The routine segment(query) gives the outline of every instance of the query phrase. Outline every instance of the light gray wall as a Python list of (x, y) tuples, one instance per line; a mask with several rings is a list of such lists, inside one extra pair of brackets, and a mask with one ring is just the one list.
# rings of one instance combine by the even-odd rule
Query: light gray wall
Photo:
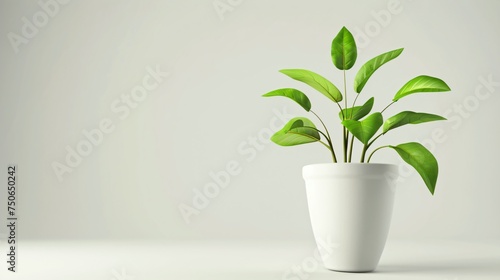
[[(316, 108), (338, 132), (336, 107), (321, 95), (279, 73), (282, 68), (307, 68), (323, 74), (340, 86), (342, 74), (333, 67), (329, 53), (330, 41), (344, 24), (357, 38), (360, 49), (358, 62), (348, 74), (350, 82), (363, 62), (385, 51), (406, 47), (401, 57), (380, 69), (365, 88), (361, 101), (372, 95), (376, 96), (375, 108), (380, 110), (406, 81), (417, 75), (426, 74), (443, 78), (454, 91), (448, 93), (408, 97), (391, 108), (389, 114), (409, 109), (447, 115), (450, 121), (405, 128), (381, 140), (379, 144), (421, 140), (431, 147), (440, 163), (440, 176), (435, 196), (429, 194), (419, 176), (402, 167), (391, 232), (393, 238), (441, 237), (446, 238), (499, 238), (500, 225), (498, 221), (500, 189), (497, 181), (500, 135), (496, 112), (500, 104), (499, 1), (262, 1), (223, 0), (181, 1), (67, 1), (63, 3), (41, 0), (41, 3), (60, 3), (49, 7), (50, 15), (35, 1), (2, 1), (0, 5), (0, 94), (1, 167), (13, 162), (18, 165), (20, 237), (34, 239), (68, 238), (311, 238), (301, 167), (306, 164), (329, 161), (329, 154), (319, 145), (283, 148), (260, 139), (290, 114), (304, 114), (297, 105), (283, 99), (264, 99), (259, 95), (280, 87), (297, 87), (307, 92)], [(208, 206), (190, 217), (187, 225), (178, 208), (182, 205), (192, 206), (195, 193), (214, 181), (210, 175), (228, 169), (231, 173), (227, 186), (208, 200)], [(59, 180), (53, 166), (67, 165), (68, 149), (92, 149), (80, 161), (69, 155), (70, 165)], [(400, 164), (400, 160), (389, 150), (378, 154), (374, 161)], [(95, 132), (98, 128), (106, 131), (89, 147), (82, 130)], [(5, 190), (1, 190), (1, 219), (5, 220)], [(126, 105), (133, 92), (139, 101)]]

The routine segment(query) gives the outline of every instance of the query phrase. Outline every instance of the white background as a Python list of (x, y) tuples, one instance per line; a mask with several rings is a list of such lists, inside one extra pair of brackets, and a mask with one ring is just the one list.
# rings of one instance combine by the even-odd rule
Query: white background
[[(250, 139), (267, 133), (276, 110), (313, 118), (291, 101), (279, 98), (263, 99), (262, 94), (281, 87), (297, 87), (308, 94), (316, 111), (324, 117), (340, 139), (336, 106), (317, 92), (278, 73), (283, 68), (305, 68), (321, 73), (341, 87), (342, 75), (332, 64), (329, 53), (331, 40), (344, 24), (355, 35), (360, 49), (357, 63), (348, 74), (348, 90), (352, 96), (352, 79), (362, 63), (383, 52), (404, 47), (402, 56), (378, 70), (368, 83), (358, 101), (375, 95), (375, 110), (381, 110), (405, 82), (420, 74), (442, 77), (453, 90), (449, 93), (415, 95), (403, 99), (388, 110), (389, 116), (403, 110), (423, 111), (446, 115), (450, 121), (401, 128), (381, 139), (380, 144), (421, 140), (433, 150), (440, 164), (440, 175), (435, 195), (431, 196), (419, 176), (402, 167), (403, 176), (399, 184), (389, 239), (447, 238), (451, 239), (486, 240), (500, 238), (498, 168), (500, 129), (496, 120), (500, 89), (499, 16), (500, 3), (493, 1), (230, 1), (196, 1), (74, 1), (59, 5), (59, 10), (24, 43), (14, 46), (8, 34), (23, 36), (23, 16), (33, 23), (33, 16), (44, 10), (34, 1), (2, 1), (0, 5), (0, 94), (1, 167), (13, 162), (18, 165), (19, 237), (25, 240), (160, 238), (165, 240), (226, 239), (312, 240), (301, 170), (303, 165), (330, 161), (329, 153), (318, 144), (286, 148), (259, 140), (254, 158), (240, 150), (251, 148)], [(214, 180), (208, 174), (221, 171), (234, 160), (240, 170), (209, 204), (186, 223), (178, 208), (182, 204), (191, 205), (195, 192)], [(86, 138), (81, 132), (96, 129), (103, 119), (110, 119), (115, 127), (70, 173), (65, 173), (60, 182), (53, 168), (54, 161), (64, 165), (68, 146), (73, 149)], [(141, 84), (148, 71), (157, 67), (171, 74), (123, 119), (111, 109), (112, 104)], [(391, 150), (377, 153), (373, 161), (401, 163)], [(5, 220), (5, 191), (1, 191), (1, 219)], [(217, 11), (217, 3), (226, 3), (231, 10)], [(490, 88), (482, 86), (482, 79), (496, 82)]]

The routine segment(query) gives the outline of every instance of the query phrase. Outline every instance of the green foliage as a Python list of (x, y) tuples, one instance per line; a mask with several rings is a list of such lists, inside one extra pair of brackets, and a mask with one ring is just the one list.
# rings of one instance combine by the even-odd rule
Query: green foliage
[(357, 49), (355, 41), (353, 36), (344, 26), (333, 40), (331, 46), (331, 55), (333, 63), (339, 70), (348, 70), (354, 66), (357, 56)]
[(416, 77), (406, 83), (396, 94), (393, 99), (393, 101), (397, 101), (402, 98), (406, 96), (414, 93), (433, 92), (439, 92), (450, 91), (450, 89), (445, 82), (438, 78), (422, 75), (417, 77)]
[(392, 60), (399, 56), (402, 52), (404, 48), (400, 48), (392, 51), (381, 54), (370, 60), (363, 65), (359, 70), (356, 75), (354, 79), (354, 88), (357, 93), (360, 93), (368, 80), (379, 67)]
[(411, 143), (406, 143), (395, 146), (388, 146), (395, 150), (405, 162), (412, 166), (418, 172), (425, 183), (431, 194), (434, 194), (436, 184), (438, 175), (438, 164), (436, 159), (431, 152), (419, 143), (413, 142), (409, 142)]
[(445, 118), (438, 115), (431, 114), (425, 113), (420, 113), (409, 111), (403, 111), (392, 117), (386, 120), (383, 126), (383, 134), (395, 128), (408, 124), (419, 124), (421, 123), (441, 120), (446, 120)]
[(344, 109), (340, 112), (339, 113), (339, 118), (342, 120), (359, 120), (369, 114), (371, 110), (373, 107), (374, 101), (374, 97), (371, 97), (366, 103), (361, 106), (355, 106), (350, 108)]
[(283, 88), (281, 89), (275, 90), (270, 92), (263, 95), (263, 97), (282, 96), (287, 97), (293, 100), (301, 106), (307, 111), (309, 112), (311, 108), (311, 103), (308, 97), (302, 92), (298, 90), (290, 88)]
[[(450, 91), (449, 86), (439, 78), (423, 75), (415, 77), (406, 83), (394, 96), (391, 103), (382, 110), (371, 114), (374, 104), (374, 97), (369, 98), (362, 106), (356, 106), (356, 102), (359, 95), (372, 75), (383, 65), (401, 55), (403, 48), (397, 49), (378, 55), (361, 66), (353, 81), (354, 90), (357, 94), (351, 105), (347, 102), (346, 79), (346, 70), (350, 70), (354, 66), (357, 59), (357, 48), (354, 38), (347, 28), (343, 27), (331, 42), (331, 56), (334, 66), (342, 72), (344, 80), (343, 93), (331, 82), (323, 76), (308, 70), (300, 69), (286, 69), (279, 71), (291, 78), (307, 84), (321, 93), (335, 103), (338, 108), (343, 132), (342, 138), (343, 146), (344, 162), (352, 162), (353, 145), (356, 138), (363, 145), (360, 162), (365, 162), (366, 153), (377, 139), (395, 128), (409, 124), (417, 124), (446, 119), (434, 114), (406, 111), (401, 112), (389, 118), (384, 122), (382, 113), (390, 106), (394, 104), (403, 97), (416, 93)], [(292, 99), (307, 111), (313, 114), (321, 123), (324, 131), (317, 128), (309, 119), (302, 117), (294, 118), (272, 136), (271, 140), (275, 143), (282, 146), (292, 146), (316, 142), (323, 144), (331, 153), (333, 162), (337, 162), (334, 145), (330, 134), (322, 119), (311, 109), (311, 103), (308, 97), (301, 91), (291, 88), (282, 88), (262, 95), (265, 97), (282, 96)], [(405, 162), (412, 166), (420, 175), (431, 193), (434, 194), (438, 173), (438, 163), (432, 153), (419, 143), (411, 142), (393, 146), (389, 145), (378, 147), (371, 152), (366, 162), (370, 161), (375, 152), (384, 148), (390, 148), (395, 150)], [(339, 103), (344, 99), (344, 104)]]
[(280, 130), (275, 133), (271, 138), (272, 141), (277, 144), (283, 146), (292, 146), (315, 142), (320, 141), (320, 136), (316, 128), (313, 123), (309, 119), (302, 117), (298, 117), (292, 119)]
[(336, 86), (331, 83), (330, 81), (318, 74), (308, 70), (302, 69), (284, 69), (279, 71), (293, 79), (303, 82), (307, 84), (315, 89), (320, 92), (334, 102), (338, 102), (342, 101), (342, 95)]
[(366, 145), (379, 129), (383, 123), (383, 118), (381, 113), (375, 112), (361, 121), (353, 120), (345, 120), (341, 123), (360, 141)]

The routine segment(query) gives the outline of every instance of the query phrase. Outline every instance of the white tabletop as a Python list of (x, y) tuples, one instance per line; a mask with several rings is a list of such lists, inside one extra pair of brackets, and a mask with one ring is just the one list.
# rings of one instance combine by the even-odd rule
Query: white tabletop
[[(426, 279), (431, 280), (500, 279), (500, 241), (485, 242), (434, 240), (408, 241), (388, 240), (384, 253), (376, 271), (371, 273), (345, 273), (335, 272), (324, 269), (314, 256), (315, 246), (309, 242), (275, 241), (170, 241), (26, 241), (20, 240), (18, 255), (18, 273), (7, 272), (7, 265), (3, 261), (0, 273), (1, 279), (28, 279), (32, 280), (53, 279), (76, 280), (80, 279), (105, 280), (204, 279), (230, 279), (234, 280), (287, 279), (294, 280), (313, 279), (384, 279), (411, 280)], [(5, 241), (1, 251), (4, 256)]]

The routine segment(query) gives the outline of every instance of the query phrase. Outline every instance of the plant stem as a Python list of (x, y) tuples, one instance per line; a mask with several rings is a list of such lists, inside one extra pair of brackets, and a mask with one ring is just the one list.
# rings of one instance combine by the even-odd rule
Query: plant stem
[[(344, 162), (348, 162), (348, 155), (347, 157), (348, 151), (349, 132), (344, 126), (343, 133), (343, 146), (344, 158)], [(346, 72), (344, 68), (343, 70), (343, 74), (344, 94), (344, 101), (345, 107), (347, 110), (348, 106), (348, 102), (346, 84)], [(352, 111), (351, 114), (352, 116)]]
[(344, 101), (345, 107), (347, 110), (348, 106), (347, 96), (346, 85), (346, 72), (344, 68), (343, 72), (343, 76), (344, 88)]
[(340, 112), (342, 116), (343, 121), (345, 119), (345, 115), (344, 114), (343, 109), (337, 101), (336, 103), (339, 108)]
[(326, 135), (322, 132), (318, 130), (327, 140), (329, 146), (329, 150), (331, 151), (333, 162), (336, 163), (337, 161), (332, 141), (331, 142), (331, 137), (328, 130), (326, 126), (322, 120), (314, 111), (310, 110), (310, 112), (314, 114), (318, 119), (321, 123), (325, 130), (327, 135)]
[(309, 111), (316, 116), (321, 123), (326, 132), (326, 133), (328, 137), (326, 138), (330, 139), (331, 138), (328, 130), (326, 126), (320, 117), (312, 110)]
[(324, 141), (319, 140), (318, 142), (322, 144), (328, 149), (331, 151), (331, 146), (330, 148), (329, 144), (322, 142)]
[(377, 139), (383, 135), (385, 134), (381, 133), (380, 134), (376, 136), (373, 140), (368, 143), (368, 147), (370, 147)]
[(379, 147), (372, 152), (369, 156), (367, 162), (368, 163), (369, 163), (374, 153), (379, 150), (383, 148), (391, 147), (388, 145), (384, 146)]
[(382, 113), (389, 107), (395, 103), (397, 101), (394, 101), (392, 102), (384, 108), (381, 112)]
[(344, 137), (343, 142), (343, 150), (344, 158), (344, 162), (347, 162), (348, 143), (348, 135), (347, 130), (344, 126), (343, 132), (344, 130), (343, 137)]
[(321, 141), (318, 142), (320, 142), (324, 145), (331, 151), (333, 162), (336, 163), (337, 161), (335, 153), (333, 147), (333, 145), (329, 136), (325, 135), (322, 131), (312, 127), (308, 127), (315, 130), (326, 138), (327, 140), (328, 145)]
[[(355, 105), (359, 96), (359, 92), (356, 96), (352, 105), (352, 107), (353, 109)], [(350, 118), (351, 120), (354, 112), (353, 111), (355, 110), (351, 110), (351, 114)]]
[[(371, 141), (364, 145), (363, 150), (361, 158), (361, 162), (364, 162), (364, 157), (365, 159), (366, 152), (371, 145), (380, 137), (385, 134), (381, 133), (378, 135)], [(369, 158), (368, 161), (366, 162), (369, 162)], [(372, 153), (373, 155), (373, 152)]]
[(355, 138), (353, 134), (352, 136), (351, 141), (349, 148), (349, 157), (348, 161), (349, 163), (352, 162), (352, 154), (353, 150), (354, 138)]
[(330, 150), (332, 155), (333, 162), (336, 163), (337, 163), (337, 159), (333, 148), (333, 145), (330, 139), (328, 142), (330, 146)]
[(363, 147), (363, 148), (360, 161), (362, 163), (364, 163), (364, 159), (365, 159), (366, 152), (369, 146), (367, 145), (369, 144), (365, 144)]

